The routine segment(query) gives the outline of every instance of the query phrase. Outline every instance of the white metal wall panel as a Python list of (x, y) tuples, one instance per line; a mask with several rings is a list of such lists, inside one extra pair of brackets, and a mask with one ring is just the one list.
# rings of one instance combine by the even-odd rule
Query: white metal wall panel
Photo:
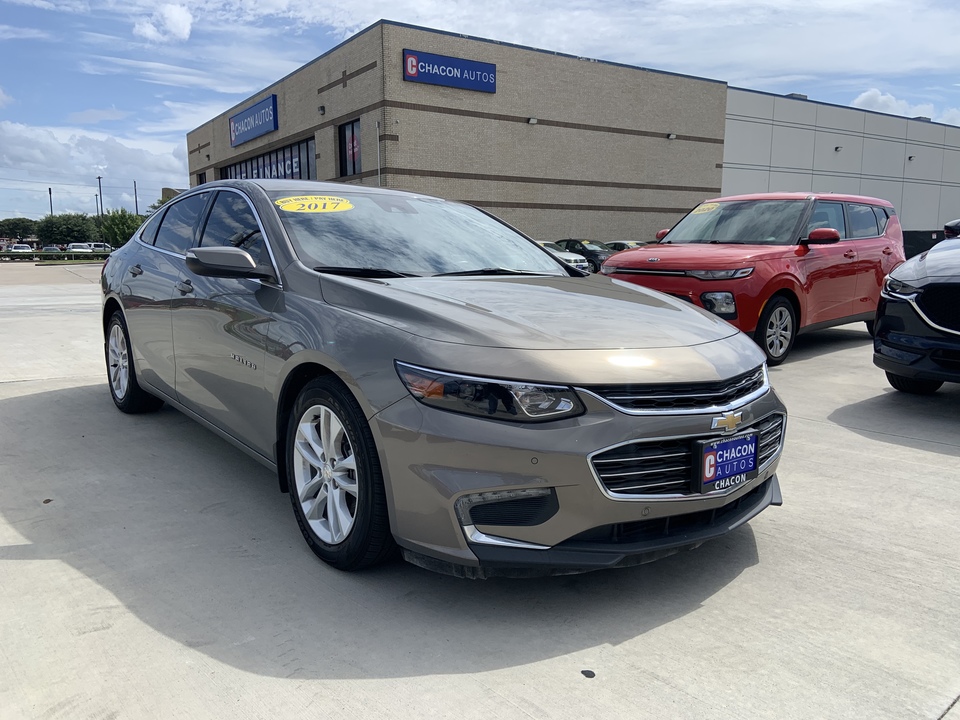
[(736, 163), (766, 166), (770, 166), (770, 155), (772, 127), (769, 123), (752, 122), (735, 119), (726, 121), (724, 144), (724, 163), (728, 161), (728, 152), (731, 157), (736, 157)]
[(770, 155), (772, 169), (785, 168), (806, 170), (809, 174), (814, 166), (815, 132), (814, 128), (801, 128), (789, 126), (773, 125), (772, 144)]

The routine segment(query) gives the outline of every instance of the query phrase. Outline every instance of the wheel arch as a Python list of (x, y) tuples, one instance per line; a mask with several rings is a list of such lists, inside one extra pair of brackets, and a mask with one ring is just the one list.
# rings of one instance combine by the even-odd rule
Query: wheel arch
[(803, 325), (806, 314), (804, 305), (801, 299), (802, 295), (788, 278), (782, 278), (780, 282), (771, 284), (770, 289), (765, 293), (766, 298), (760, 307), (755, 320), (753, 328), (746, 331), (751, 332), (756, 330), (759, 320), (767, 306), (775, 297), (784, 297), (791, 305), (795, 313), (797, 325), (797, 332)]
[(104, 303), (102, 313), (102, 328), (105, 337), (110, 320), (117, 311), (123, 313), (123, 309), (118, 299), (114, 297), (108, 297)]

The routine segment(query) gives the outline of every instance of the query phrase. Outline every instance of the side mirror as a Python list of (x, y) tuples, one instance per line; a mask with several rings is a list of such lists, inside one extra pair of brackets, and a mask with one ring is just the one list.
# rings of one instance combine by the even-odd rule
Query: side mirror
[(187, 268), (196, 275), (213, 277), (248, 278), (271, 278), (271, 274), (258, 267), (248, 252), (242, 249), (233, 247), (197, 247), (187, 251), (185, 260)]
[(663, 239), (670, 231), (670, 230), (671, 229), (667, 228), (666, 229), (662, 229), (656, 233), (656, 238), (658, 241)]
[(801, 240), (801, 243), (806, 245), (813, 244), (832, 244), (837, 242), (841, 239), (838, 230), (831, 228), (818, 228), (811, 231), (806, 239)]

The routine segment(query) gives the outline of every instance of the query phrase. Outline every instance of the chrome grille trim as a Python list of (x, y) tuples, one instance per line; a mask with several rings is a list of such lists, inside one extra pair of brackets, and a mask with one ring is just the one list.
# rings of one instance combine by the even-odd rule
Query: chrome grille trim
[[(635, 416), (668, 414), (675, 415), (686, 415), (725, 412), (757, 400), (770, 391), (768, 370), (765, 363), (759, 367), (729, 380), (735, 381), (728, 387), (724, 387), (718, 392), (680, 392), (673, 394), (662, 394), (654, 395), (602, 394), (602, 386), (575, 387), (576, 391), (590, 396), (626, 414)], [(649, 401), (691, 400), (702, 396), (706, 404), (689, 407), (652, 407), (634, 408), (617, 403), (631, 400), (636, 402)], [(743, 395), (734, 398), (724, 403), (711, 403), (710, 397), (745, 390), (759, 382), (759, 386)], [(710, 382), (703, 385), (721, 385), (724, 381)], [(677, 386), (689, 386), (695, 383), (676, 383)]]
[[(689, 491), (692, 478), (693, 447), (694, 441), (721, 438), (729, 434), (718, 432), (657, 438), (646, 438), (629, 441), (602, 449), (587, 456), (588, 465), (602, 493), (609, 499), (620, 501), (647, 502), (684, 501), (714, 497), (722, 497), (767, 480), (768, 470), (781, 453), (786, 430), (786, 414), (774, 412), (754, 421), (750, 426), (737, 431), (737, 435), (752, 431), (758, 431), (758, 475), (753, 480), (733, 488), (703, 494)], [(604, 470), (603, 465), (617, 462), (654, 461), (665, 458), (668, 454), (633, 452), (622, 458), (606, 458), (598, 457), (628, 446), (652, 448), (660, 443), (671, 443), (686, 447), (686, 451), (680, 454), (690, 459), (681, 465), (672, 462), (668, 467), (653, 468), (653, 474), (644, 470), (626, 471), (622, 468)], [(655, 476), (645, 480), (636, 477), (641, 474), (650, 476), (656, 473), (676, 473), (681, 471), (683, 476), (671, 475), (658, 480)], [(618, 485), (611, 490), (608, 483)], [(632, 483), (627, 477), (635, 477)]]

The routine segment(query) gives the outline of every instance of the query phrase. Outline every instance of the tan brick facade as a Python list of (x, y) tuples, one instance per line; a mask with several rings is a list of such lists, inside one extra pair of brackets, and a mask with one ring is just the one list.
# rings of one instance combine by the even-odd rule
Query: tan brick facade
[[(377, 122), (379, 129), (379, 180), (383, 185), (476, 203), (537, 238), (589, 237), (601, 240), (648, 239), (660, 228), (671, 225), (685, 209), (720, 190), (727, 88), (723, 83), (576, 58), (385, 22), (381, 22), (187, 135), (192, 185), (202, 171), (208, 180), (219, 178), (218, 169), (311, 136), (316, 140), (316, 171), (318, 179), (339, 179), (337, 126), (360, 118), (362, 173), (346, 181), (378, 184)], [(404, 48), (496, 64), (498, 89), (494, 94), (403, 81), (402, 55)], [(279, 130), (231, 149), (227, 118), (273, 93), (278, 97)]]

